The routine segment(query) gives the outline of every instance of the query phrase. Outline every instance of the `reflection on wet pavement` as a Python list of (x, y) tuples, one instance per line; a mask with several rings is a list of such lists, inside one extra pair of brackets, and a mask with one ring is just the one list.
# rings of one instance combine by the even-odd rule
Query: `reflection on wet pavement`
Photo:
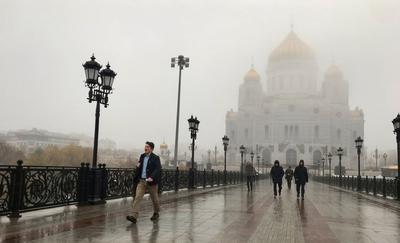
[(136, 225), (130, 223), (124, 218), (131, 210), (131, 199), (113, 200), (104, 205), (78, 207), (72, 206), (26, 213), (17, 221), (11, 221), (6, 217), (0, 217), (0, 242), (170, 242), (311, 242), (400, 242), (400, 207), (398, 202), (389, 201), (384, 204), (366, 199), (355, 193), (344, 192), (319, 183), (312, 182), (307, 186), (306, 197), (304, 201), (296, 199), (295, 190), (289, 191), (285, 187), (280, 198), (274, 199), (269, 181), (261, 181), (256, 184), (255, 191), (249, 193), (244, 186), (235, 186), (202, 194), (198, 194), (177, 199), (172, 198), (163, 201), (160, 221), (154, 223), (149, 220), (152, 214), (150, 200), (144, 200), (143, 210)]

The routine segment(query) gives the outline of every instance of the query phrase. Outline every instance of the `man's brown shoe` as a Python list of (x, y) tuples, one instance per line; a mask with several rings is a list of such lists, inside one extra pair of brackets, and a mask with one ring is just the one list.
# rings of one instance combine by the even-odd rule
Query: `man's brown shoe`
[(154, 221), (159, 219), (159, 213), (154, 213), (152, 217), (150, 218), (153, 222)]
[(136, 224), (137, 220), (135, 217), (131, 216), (127, 216), (126, 219), (131, 222), (135, 224)]

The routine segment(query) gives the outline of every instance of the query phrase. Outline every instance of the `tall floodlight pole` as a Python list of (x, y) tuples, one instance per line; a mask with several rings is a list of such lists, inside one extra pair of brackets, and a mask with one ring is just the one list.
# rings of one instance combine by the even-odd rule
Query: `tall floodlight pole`
[(179, 55), (176, 59), (176, 57), (171, 58), (171, 68), (175, 68), (176, 65), (178, 65), (179, 69), (178, 93), (177, 104), (176, 128), (175, 139), (174, 160), (174, 167), (176, 167), (178, 163), (178, 145), (179, 127), (180, 107), (180, 103), (181, 83), (181, 74), (183, 69), (189, 67), (189, 58), (182, 55)]

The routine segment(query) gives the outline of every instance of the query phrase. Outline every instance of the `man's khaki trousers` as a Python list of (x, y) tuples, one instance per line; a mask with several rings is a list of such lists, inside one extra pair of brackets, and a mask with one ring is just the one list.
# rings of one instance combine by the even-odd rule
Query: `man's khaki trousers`
[(154, 213), (159, 213), (160, 210), (158, 192), (158, 185), (148, 185), (148, 184), (145, 180), (141, 180), (138, 184), (136, 189), (135, 198), (133, 202), (133, 217), (138, 218), (140, 207), (140, 203), (142, 200), (146, 191), (146, 189), (148, 189), (153, 205)]

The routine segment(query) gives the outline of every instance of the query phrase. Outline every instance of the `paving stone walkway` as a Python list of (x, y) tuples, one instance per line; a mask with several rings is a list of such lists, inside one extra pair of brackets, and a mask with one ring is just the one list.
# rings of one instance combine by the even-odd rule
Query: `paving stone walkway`
[(26, 213), (17, 221), (11, 221), (6, 217), (0, 217), (0, 242), (148, 242), (277, 242), (281, 243), (292, 242), (306, 243), (359, 242), (400, 243), (400, 203), (392, 200), (372, 200), (356, 193), (336, 189), (330, 186), (311, 181), (307, 186), (305, 201), (297, 200), (294, 190), (290, 191), (284, 186), (281, 198), (273, 199), (272, 188), (269, 181), (259, 181), (252, 193), (248, 193), (246, 188), (240, 185), (201, 193), (186, 193), (163, 195), (161, 218), (156, 224), (149, 220), (152, 213), (150, 200), (143, 200), (143, 210), (136, 225), (129, 223), (124, 217), (131, 212), (131, 199), (113, 200), (104, 205), (77, 207), (73, 206), (42, 210)]

